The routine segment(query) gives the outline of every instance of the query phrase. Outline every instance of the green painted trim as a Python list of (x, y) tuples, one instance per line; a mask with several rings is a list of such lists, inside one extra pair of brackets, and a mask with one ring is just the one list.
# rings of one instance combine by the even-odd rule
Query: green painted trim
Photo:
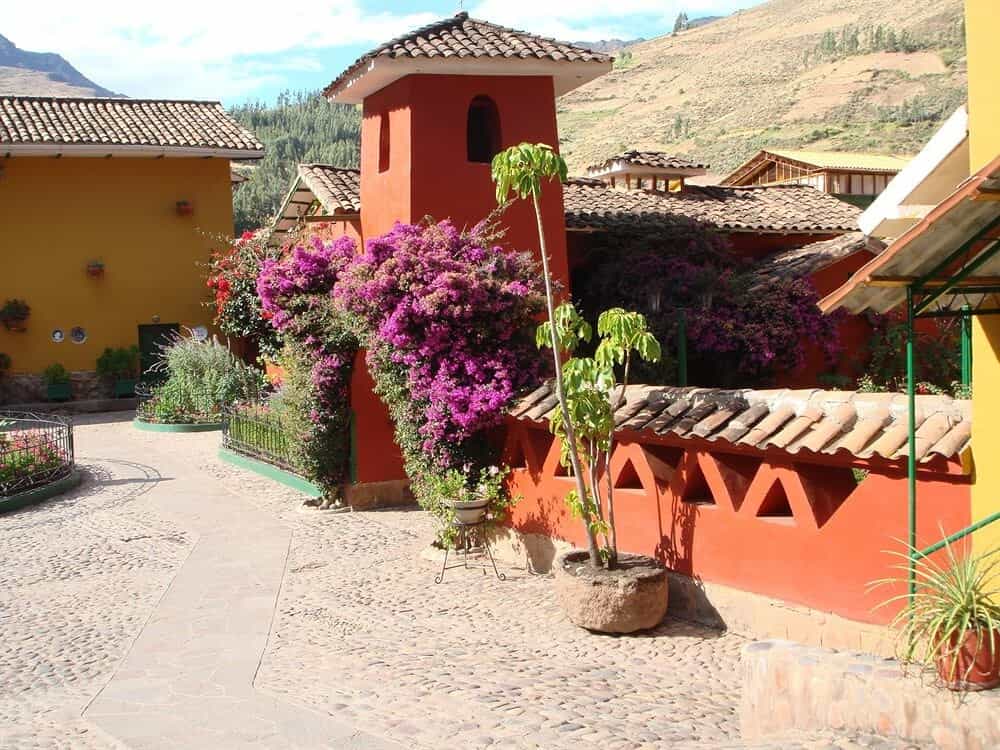
[(267, 463), (225, 448), (220, 448), (218, 455), (220, 459), (237, 467), (245, 469), (270, 479), (315, 498), (323, 497), (324, 492), (319, 486), (293, 473)]
[(187, 433), (213, 431), (217, 431), (222, 429), (224, 423), (190, 423), (186, 424), (182, 423), (171, 424), (167, 423), (154, 423), (143, 421), (137, 418), (133, 420), (133, 426), (137, 429), (145, 431), (157, 432), (180, 433)]
[(74, 468), (69, 475), (49, 484), (24, 492), (0, 499), (0, 512), (8, 512), (41, 502), (61, 494), (79, 485), (82, 479), (82, 474), (78, 469)]
[(943, 548), (947, 545), (959, 540), (1000, 519), (1000, 512), (996, 512), (946, 537), (940, 541), (925, 548), (915, 553), (914, 557), (918, 559), (923, 558)]

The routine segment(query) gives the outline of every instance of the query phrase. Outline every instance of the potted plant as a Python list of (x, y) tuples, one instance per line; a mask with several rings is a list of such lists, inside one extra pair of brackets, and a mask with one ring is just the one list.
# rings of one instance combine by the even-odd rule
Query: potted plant
[[(603, 312), (598, 321), (599, 342), (594, 357), (566, 359), (580, 342), (591, 338), (592, 328), (569, 303), (555, 307), (540, 201), (542, 180), (566, 180), (566, 162), (547, 145), (522, 143), (498, 154), (491, 163), (498, 204), (505, 204), (511, 191), (520, 199), (530, 198), (536, 214), (549, 320), (537, 329), (536, 344), (552, 349), (554, 383), (558, 404), (549, 426), (561, 443), (561, 464), (570, 470), (576, 487), (565, 496), (572, 513), (582, 520), (588, 549), (571, 551), (557, 558), (554, 569), (557, 595), (572, 623), (597, 632), (628, 633), (657, 626), (667, 611), (668, 582), (665, 569), (655, 558), (618, 554), (614, 510), (614, 490), (610, 467), (614, 444), (614, 415), (623, 401), (633, 354), (647, 361), (658, 361), (661, 349), (642, 315), (617, 308)], [(617, 382), (616, 367), (623, 368), (622, 383)]]
[(30, 308), (23, 299), (8, 299), (0, 309), (0, 320), (8, 330), (22, 332), (26, 330), (25, 323), (30, 314)]
[(176, 211), (178, 215), (185, 216), (193, 214), (193, 206), (191, 202), (187, 200), (181, 200), (176, 202)]
[[(910, 551), (917, 559), (914, 566), (916, 589), (911, 598), (909, 593), (896, 595), (881, 603), (879, 607), (902, 602), (904, 606), (893, 619), (891, 625), (897, 628), (900, 660), (934, 665), (941, 682), (950, 689), (958, 691), (991, 689), (1000, 685), (1000, 582), (997, 578), (997, 547), (981, 554), (957, 553), (946, 538), (944, 563), (939, 563), (915, 550)], [(906, 575), (874, 582), (875, 587), (889, 583), (906, 585), (909, 581), (909, 555), (894, 553), (908, 560), (897, 566)]]
[(72, 394), (70, 376), (68, 372), (62, 364), (56, 363), (46, 368), (42, 373), (43, 381), (45, 382), (47, 391), (47, 400), (52, 401), (67, 401), (72, 398)]
[(134, 395), (138, 380), (140, 364), (140, 353), (137, 345), (126, 348), (106, 348), (98, 358), (96, 364), (97, 373), (103, 379), (112, 383), (114, 397), (130, 397)]
[(86, 270), (89, 277), (96, 278), (103, 276), (105, 268), (103, 262), (98, 260), (92, 260), (87, 265)]

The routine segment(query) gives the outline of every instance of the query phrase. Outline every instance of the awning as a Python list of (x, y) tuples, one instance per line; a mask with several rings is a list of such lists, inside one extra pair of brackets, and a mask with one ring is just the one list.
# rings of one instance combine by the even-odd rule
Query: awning
[(969, 305), (973, 310), (1000, 307), (1000, 165), (999, 156), (988, 165), (963, 182), (956, 191), (934, 208), (928, 215), (893, 242), (884, 252), (857, 271), (847, 283), (821, 301), (820, 306), (825, 313), (843, 307), (853, 313), (869, 310), (882, 313), (906, 303), (908, 286), (913, 292), (916, 313), (953, 310)]

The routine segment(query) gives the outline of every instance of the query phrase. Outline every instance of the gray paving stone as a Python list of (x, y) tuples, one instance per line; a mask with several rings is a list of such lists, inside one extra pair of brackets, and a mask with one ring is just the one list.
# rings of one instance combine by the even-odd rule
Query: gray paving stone
[(301, 495), (217, 461), (218, 434), (138, 433), (126, 422), (101, 415), (79, 419), (76, 447), (91, 478), (66, 497), (4, 517), (0, 523), (0, 627), (0, 748), (232, 747), (437, 748), (707, 748), (755, 750), (817, 750), (832, 747), (906, 747), (905, 743), (826, 733), (782, 736), (750, 746), (739, 739), (735, 712), (739, 696), (737, 661), (742, 639), (669, 621), (644, 638), (607, 638), (581, 631), (568, 623), (554, 601), (550, 579), (507, 569), (508, 581), (456, 569), (441, 586), (433, 584), (435, 566), (418, 555), (433, 535), (429, 519), (421, 512), (395, 511), (361, 514), (301, 512)]

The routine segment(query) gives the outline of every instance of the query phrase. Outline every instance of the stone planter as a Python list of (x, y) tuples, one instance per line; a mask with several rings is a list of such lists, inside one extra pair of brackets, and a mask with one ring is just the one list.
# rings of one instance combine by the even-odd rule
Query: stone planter
[[(978, 630), (967, 630), (960, 645), (955, 636), (948, 645), (947, 651), (938, 657), (936, 665), (939, 677), (949, 689), (959, 691), (972, 691), (993, 689), (1000, 685), (1000, 656), (991, 645), (991, 639), (988, 631)], [(994, 631), (992, 643), (1000, 647), (1000, 631)], [(958, 652), (956, 660), (955, 655), (956, 648)]]
[(668, 580), (666, 568), (654, 559), (637, 555), (619, 554), (619, 566), (615, 570), (595, 569), (590, 565), (588, 552), (581, 550), (573, 550), (559, 556), (553, 567), (557, 597), (570, 620), (575, 624), (592, 631), (608, 633), (629, 633), (654, 627), (661, 622), (666, 613), (668, 604)]
[(456, 518), (461, 524), (471, 525), (479, 523), (484, 519), (489, 503), (488, 499), (478, 499), (471, 501), (464, 502), (458, 501), (452, 501), (452, 507), (455, 512)]

